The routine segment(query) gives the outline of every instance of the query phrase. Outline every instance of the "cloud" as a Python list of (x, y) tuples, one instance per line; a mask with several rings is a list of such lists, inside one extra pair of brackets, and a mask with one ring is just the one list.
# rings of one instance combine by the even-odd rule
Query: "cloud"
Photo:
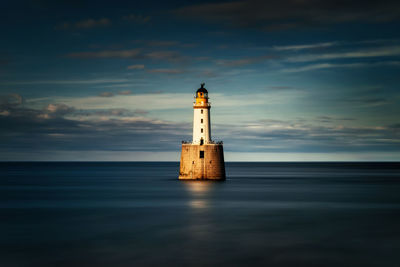
[(151, 17), (150, 16), (146, 16), (135, 14), (130, 14), (122, 17), (123, 20), (139, 24), (144, 24), (148, 23), (151, 19)]
[(74, 107), (85, 110), (90, 109), (103, 109), (124, 108), (129, 109), (133, 107), (134, 102), (134, 109), (155, 110), (175, 108), (186, 108), (189, 106), (181, 99), (191, 99), (193, 94), (160, 94), (160, 90), (153, 93), (124, 95), (117, 95), (109, 98), (97, 96), (83, 97), (61, 97), (57, 98), (57, 102), (61, 102)]
[(130, 81), (126, 79), (89, 79), (87, 80), (45, 80), (21, 81), (17, 81), (3, 82), (3, 84), (18, 85), (25, 85), (44, 84), (99, 84), (118, 83), (122, 83)]
[(16, 107), (24, 103), (24, 99), (21, 95), (14, 93), (10, 93), (12, 94), (4, 95), (0, 95), (0, 109), (4, 109)]
[(400, 61), (382, 61), (384, 62), (363, 63), (342, 63), (344, 64), (329, 63), (313, 64), (299, 67), (295, 68), (288, 68), (281, 70), (284, 72), (300, 72), (316, 70), (324, 69), (339, 68), (358, 68), (386, 66), (400, 66)]
[(179, 44), (179, 42), (175, 41), (164, 41), (160, 40), (156, 41), (155, 40), (151, 41), (147, 41), (146, 44), (146, 45), (151, 46), (175, 46)]
[(300, 72), (316, 70), (323, 69), (337, 68), (350, 67), (361, 67), (366, 65), (363, 63), (358, 63), (342, 64), (326, 63), (322, 63), (320, 64), (315, 64), (309, 65), (293, 68), (287, 68), (283, 69), (283, 72)]
[(367, 99), (363, 99), (362, 102), (370, 106), (379, 106), (388, 104), (390, 102), (385, 98), (365, 98)]
[(205, 77), (210, 78), (218, 77), (218, 75), (219, 75), (217, 71), (212, 70), (208, 69), (209, 70), (205, 70), (201, 71), (199, 75), (197, 76), (201, 77)]
[(278, 58), (275, 56), (268, 55), (266, 56), (261, 56), (257, 57), (245, 58), (230, 60), (217, 60), (216, 63), (220, 65), (231, 67), (235, 67), (253, 64), (261, 62), (266, 60), (271, 59)]
[(387, 47), (383, 47), (365, 49), (354, 51), (334, 53), (316, 54), (305, 55), (293, 57), (290, 57), (286, 60), (289, 62), (306, 62), (324, 60), (340, 59), (357, 58), (385, 57), (398, 56), (400, 55), (400, 46), (391, 46)]
[(149, 94), (161, 94), (165, 91), (160, 90), (156, 90), (158, 91), (149, 92)]
[[(51, 150), (63, 152), (74, 151), (180, 151), (180, 140), (191, 140), (191, 122), (178, 123), (145, 117), (149, 114), (147, 110), (138, 108), (131, 110), (122, 108), (100, 109), (79, 109), (63, 103), (51, 103), (39, 111), (18, 106), (0, 113), (0, 150), (2, 154), (10, 152), (30, 153)], [(305, 120), (289, 120), (267, 119), (258, 121), (237, 123), (233, 125), (213, 124), (216, 133), (215, 140), (221, 139), (225, 141), (225, 148), (228, 152), (277, 153), (313, 153), (364, 152), (387, 151), (400, 152), (400, 133), (398, 124), (367, 126), (355, 126), (354, 119), (322, 115), (316, 118)], [(347, 120), (350, 126), (343, 125)]]
[(279, 90), (287, 90), (296, 89), (296, 88), (289, 86), (269, 86), (266, 88), (270, 89)]
[(181, 69), (149, 69), (151, 70), (147, 70), (147, 72), (152, 73), (171, 74), (181, 74), (185, 72), (185, 70)]
[(118, 94), (121, 95), (130, 95), (133, 93), (129, 90), (124, 90), (126, 91), (119, 91)]
[[(55, 108), (54, 104), (40, 111), (21, 109), (7, 116), (0, 116), (0, 153), (19, 152), (26, 154), (35, 152), (40, 155), (41, 151), (49, 150), (58, 151), (93, 151), (97, 150), (106, 151), (175, 151), (179, 149), (181, 139), (189, 136), (191, 126), (142, 117), (147, 114), (145, 110), (136, 110), (132, 112), (125, 110), (116, 109), (103, 111), (92, 111), (88, 118), (81, 118), (82, 114), (77, 117), (70, 117), (56, 116), (55, 114), (61, 111), (65, 112), (65, 107), (59, 105)], [(78, 113), (85, 111), (74, 110)]]
[(342, 99), (341, 101), (347, 102), (360, 105), (363, 106), (373, 107), (385, 105), (389, 103), (389, 101), (387, 98), (381, 97), (360, 97), (356, 98)]
[(77, 110), (75, 109), (74, 115), (72, 116), (81, 118), (84, 117), (102, 117), (102, 120), (106, 119), (110, 117), (137, 117), (137, 116), (141, 117), (148, 114), (149, 113), (147, 110), (139, 109), (132, 110), (123, 108), (112, 108), (110, 109), (95, 109)]
[(59, 29), (72, 29), (70, 28), (79, 29), (89, 29), (97, 27), (103, 27), (111, 25), (111, 20), (107, 18), (102, 18), (95, 20), (97, 19), (88, 18), (90, 19), (87, 19), (71, 23), (72, 22), (66, 22), (62, 24), (57, 27)]
[(101, 97), (113, 97), (115, 94), (111, 92), (103, 92), (98, 95)]
[(67, 54), (67, 57), (76, 58), (84, 58), (82, 59), (89, 58), (137, 58), (140, 54), (141, 50), (139, 49), (132, 49), (128, 50), (107, 50), (95, 52), (79, 52)]
[(357, 120), (354, 118), (340, 117), (326, 116), (318, 116), (316, 119), (316, 121), (324, 123), (333, 123), (343, 121), (353, 121)]
[(154, 60), (164, 60), (172, 62), (184, 61), (182, 60), (186, 59), (178, 52), (174, 51), (154, 51), (152, 52), (147, 53), (144, 55), (146, 59), (147, 58)]
[(274, 46), (273, 49), (279, 51), (296, 51), (310, 49), (314, 49), (331, 47), (336, 45), (337, 44), (339, 43), (335, 42), (326, 42), (324, 43), (308, 44), (298, 45), (280, 46)]
[[(142, 116), (148, 114), (147, 110), (139, 108), (134, 109), (118, 108), (87, 108), (83, 105), (78, 109), (70, 105), (60, 102), (46, 104), (42, 109), (37, 109), (38, 105), (34, 105), (35, 108), (28, 107), (30, 102), (29, 100), (25, 106), (21, 104), (25, 102), (21, 96), (16, 94), (11, 94), (11, 95), (0, 97), (0, 115), (14, 117), (24, 117), (32, 119), (30, 120), (39, 119), (52, 119), (64, 117), (69, 117), (69, 118), (85, 116), (102, 116), (103, 118), (108, 116), (131, 117)], [(125, 95), (130, 94), (130, 91), (123, 91), (118, 94)]]
[(55, 118), (58, 117), (62, 117), (69, 114), (73, 113), (75, 110), (76, 109), (72, 107), (62, 103), (57, 103), (53, 104), (49, 104), (43, 109), (43, 113), (37, 115), (38, 118), (47, 119)]
[(61, 103), (50, 103), (40, 110), (28, 108), (23, 105), (25, 101), (23, 97), (17, 94), (11, 94), (7, 96), (0, 97), (0, 115), (5, 116), (16, 118), (17, 117), (27, 117), (31, 119), (47, 119), (66, 116), (64, 115), (72, 114), (75, 110), (74, 108), (68, 105)]
[(130, 70), (134, 69), (138, 70), (139, 69), (144, 69), (145, 67), (145, 65), (143, 64), (134, 64), (136, 65), (131, 65), (126, 68)]
[(225, 145), (226, 150), (239, 151), (266, 152), (313, 153), (317, 152), (326, 153), (331, 153), (355, 151), (362, 152), (368, 151), (372, 152), (381, 151), (400, 151), (400, 132), (393, 127), (387, 126), (344, 126), (341, 123), (352, 118), (337, 118), (325, 116), (317, 120), (304, 121), (298, 120), (289, 121), (275, 120), (266, 120), (238, 125), (218, 125), (218, 131), (220, 138), (231, 143), (234, 148)]
[(147, 47), (173, 47), (188, 48), (192, 48), (197, 46), (199, 44), (193, 43), (182, 43), (178, 41), (168, 40), (134, 40), (133, 43), (139, 44), (144, 46)]
[(4, 111), (0, 111), (0, 115), (3, 116), (9, 116), (10, 114), (11, 113), (7, 110), (2, 110)]
[[(162, 51), (142, 52), (142, 49), (135, 48), (137, 49), (121, 50), (107, 50), (92, 52), (80, 52), (70, 53), (66, 55), (67, 57), (74, 58), (88, 59), (97, 58), (124, 58), (143, 59), (158, 60), (163, 60), (171, 62), (175, 62), (184, 61), (187, 57), (182, 56), (179, 52), (175, 51)], [(131, 65), (134, 66), (140, 66), (139, 64), (137, 65)]]
[(65, 104), (61, 103), (56, 103), (58, 104), (49, 104), (45, 109), (45, 111), (49, 113), (54, 114), (64, 115), (74, 111), (74, 108), (71, 107)]
[(398, 20), (400, 16), (400, 4), (396, 1), (364, 1), (360, 0), (352, 1), (340, 1), (339, 3), (335, 0), (305, 0), (301, 1), (293, 0), (274, 0), (270, 1), (254, 0), (248, 1), (235, 1), (219, 3), (210, 3), (193, 5), (189, 5), (175, 10), (174, 13), (182, 17), (199, 21), (199, 20), (231, 27), (248, 28), (263, 30), (283, 30), (299, 28), (322, 27), (320, 26), (331, 24), (355, 22), (366, 22), (371, 23), (384, 22)]

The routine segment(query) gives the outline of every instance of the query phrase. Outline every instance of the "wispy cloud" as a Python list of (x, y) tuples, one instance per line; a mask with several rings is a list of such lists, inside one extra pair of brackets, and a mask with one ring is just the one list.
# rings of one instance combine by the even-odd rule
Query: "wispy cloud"
[[(141, 59), (160, 60), (164, 60), (170, 62), (180, 62), (186, 59), (182, 54), (176, 51), (158, 51), (144, 52), (143, 49), (135, 48), (136, 49), (118, 50), (106, 50), (100, 51), (80, 52), (76, 52), (67, 54), (66, 56), (72, 58), (90, 59), (95, 58), (93, 59), (100, 58), (128, 58)], [(140, 68), (140, 64), (135, 64), (133, 68)]]
[(322, 117), (316, 121), (299, 121), (265, 120), (257, 122), (248, 123), (240, 126), (230, 125), (221, 126), (218, 130), (224, 133), (220, 136), (225, 140), (229, 139), (238, 146), (243, 146), (254, 152), (325, 152), (333, 153), (349, 151), (349, 147), (353, 151), (395, 151), (399, 148), (400, 142), (400, 137), (399, 132), (388, 126), (376, 125), (378, 126), (346, 126), (341, 123), (349, 119), (343, 118)]
[(279, 90), (286, 90), (297, 89), (291, 86), (269, 86), (266, 88), (270, 89)]
[(193, 43), (181, 43), (180, 41), (172, 40), (134, 40), (133, 43), (143, 45), (141, 46), (150, 47), (170, 47), (189, 48), (195, 47), (199, 44)]
[(367, 2), (359, 0), (353, 1), (343, 1), (339, 4), (334, 0), (299, 1), (295, 0), (278, 0), (266, 1), (254, 0), (246, 1), (241, 0), (219, 3), (209, 3), (190, 5), (175, 10), (175, 14), (185, 18), (200, 21), (205, 21), (211, 23), (215, 23), (230, 27), (249, 28), (263, 30), (285, 30), (299, 28), (321, 27), (321, 25), (355, 22), (362, 22), (377, 23), (398, 20), (400, 16), (400, 6), (398, 2), (394, 1), (369, 1)]
[[(107, 100), (101, 97), (66, 99), (46, 105), (43, 109), (31, 109), (18, 106), (6, 107), (0, 111), (0, 125), (8, 125), (0, 130), (0, 147), (2, 152), (21, 149), (26, 152), (26, 147), (31, 147), (35, 152), (51, 148), (60, 151), (78, 150), (83, 151), (99, 150), (108, 151), (175, 151), (179, 149), (179, 141), (190, 137), (191, 122), (176, 123), (149, 117), (148, 108), (157, 107), (162, 109), (167, 107), (180, 108), (182, 94), (166, 95), (127, 96), (115, 96)], [(360, 126), (354, 125), (354, 118), (322, 115), (308, 120), (299, 119), (283, 120), (270, 118), (262, 120), (238, 123), (233, 125), (213, 124), (220, 137), (230, 145), (226, 147), (231, 151), (244, 152), (284, 152), (297, 153), (304, 152), (333, 153), (350, 151), (398, 151), (400, 143), (400, 137), (397, 124), (388, 125)], [(241, 95), (236, 98), (237, 103), (244, 102), (253, 97), (260, 99), (260, 103), (265, 103), (268, 97), (260, 95), (248, 97)], [(130, 107), (135, 103), (135, 109), (118, 107), (114, 104), (124, 102)], [(381, 99), (364, 98), (359, 101), (378, 103)], [(225, 106), (235, 104), (235, 100), (229, 99)], [(219, 101), (225, 97), (221, 96), (214, 99)], [(25, 131), (28, 126), (30, 131)]]
[(181, 69), (148, 69), (150, 70), (147, 70), (147, 72), (152, 73), (171, 74), (180, 74), (185, 72), (185, 70)]
[(43, 84), (101, 84), (118, 83), (122, 83), (130, 81), (127, 79), (89, 79), (87, 80), (42, 80), (22, 81), (13, 81), (3, 82), (3, 84), (18, 85), (24, 85)]
[[(129, 109), (133, 107), (153, 111), (177, 109), (186, 109), (190, 108), (190, 101), (188, 104), (187, 100), (193, 98), (192, 93), (164, 93), (161, 91), (154, 91), (145, 94), (117, 95), (108, 98), (99, 96), (77, 97), (58, 97), (52, 100), (53, 101), (67, 104), (67, 105), (76, 107), (78, 109), (103, 109), (122, 108)], [(253, 107), (256, 105), (281, 104), (287, 103), (293, 100), (293, 98), (298, 98), (302, 93), (300, 92), (295, 95), (289, 90), (278, 91), (278, 90), (267, 92), (256, 94), (237, 94), (226, 97), (226, 95), (218, 93), (213, 93), (212, 98), (213, 102), (221, 108), (242, 107), (250, 106)]]
[(63, 103), (53, 103), (55, 104), (50, 104), (46, 106), (43, 110), (43, 112), (38, 114), (37, 117), (37, 118), (46, 119), (51, 119), (65, 116), (66, 115), (73, 113), (75, 110), (76, 109)]
[(103, 92), (98, 95), (101, 97), (113, 97), (115, 94), (111, 92)]
[(139, 109), (133, 109), (135, 110), (120, 108), (115, 108), (111, 109), (99, 109), (75, 110), (73, 116), (69, 116), (70, 119), (77, 119), (81, 121), (84, 120), (95, 120), (99, 118), (100, 116), (102, 121), (112, 118), (116, 119), (115, 118), (117, 117), (121, 119), (125, 119), (122, 117), (141, 117), (147, 115), (149, 112), (145, 110)]
[(130, 90), (127, 90), (123, 91), (119, 91), (118, 94), (121, 95), (131, 95), (132, 93), (132, 91)]
[(185, 58), (179, 52), (175, 51), (153, 51), (148, 53), (147, 53), (144, 55), (146, 59), (147, 58), (154, 60), (164, 60), (168, 61), (173, 62), (183, 61)]
[(127, 67), (127, 69), (132, 70), (132, 69), (137, 70), (144, 69), (145, 67), (145, 65), (143, 64), (134, 64), (136, 65), (131, 65)]
[[(136, 109), (132, 110), (120, 108), (104, 109), (81, 109), (65, 104), (48, 104), (43, 110), (30, 110), (25, 108), (9, 109), (7, 116), (0, 116), (0, 125), (6, 125), (0, 133), (1, 152), (22, 149), (26, 152), (26, 147), (32, 148), (36, 151), (51, 149), (65, 151), (76, 150), (85, 151), (98, 150), (109, 151), (179, 151), (179, 141), (190, 137), (191, 123), (175, 123), (162, 120), (143, 117), (149, 114), (146, 110)], [(383, 125), (369, 126), (346, 126), (340, 123), (349, 119), (326, 116), (321, 116), (316, 120), (293, 120), (289, 121), (272, 119), (229, 125), (216, 124), (215, 128), (222, 139), (231, 145), (227, 147), (230, 151), (245, 152), (288, 152), (292, 153), (307, 152), (316, 152), (333, 153), (350, 151), (397, 151), (400, 144), (400, 137), (397, 124), (387, 126)], [(30, 131), (25, 131), (28, 126)]]
[[(105, 110), (91, 111), (85, 115), (85, 111), (75, 111), (83, 113), (76, 117), (55, 116), (52, 112), (45, 111), (21, 110), (15, 112), (11, 111), (9, 116), (0, 116), (0, 125), (9, 125), (0, 132), (0, 147), (1, 154), (10, 151), (24, 151), (24, 153), (35, 152), (46, 150), (67, 151), (75, 150), (84, 151), (98, 150), (107, 151), (167, 151), (176, 150), (179, 146), (181, 138), (186, 137), (181, 132), (189, 132), (189, 125), (185, 125), (143, 117), (145, 111), (136, 110), (132, 113), (126, 110)], [(28, 126), (30, 131), (25, 131)], [(167, 140), (167, 142), (160, 141)]]
[(400, 46), (390, 46), (388, 47), (383, 47), (364, 49), (346, 52), (335, 53), (313, 54), (297, 56), (287, 58), (287, 62), (306, 62), (324, 60), (342, 59), (353, 58), (364, 58), (379, 57), (400, 56)]
[(24, 99), (20, 94), (12, 93), (10, 94), (4, 95), (0, 95), (0, 108), (4, 108), (15, 107), (20, 105), (24, 103), (25, 100)]
[(59, 29), (72, 29), (70, 28), (79, 29), (90, 29), (96, 27), (103, 27), (111, 25), (111, 20), (107, 18), (94, 19), (91, 18), (87, 19), (74, 22), (66, 22), (56, 27)]
[(153, 41), (146, 41), (146, 45), (151, 46), (174, 46), (179, 45), (179, 42), (175, 41), (169, 41), (157, 40), (159, 41), (155, 40), (151, 40)]
[(296, 51), (310, 49), (314, 49), (331, 47), (337, 45), (337, 42), (327, 42), (323, 43), (307, 44), (300, 45), (296, 45), (280, 46), (274, 46), (273, 49), (279, 51)]
[(135, 58), (139, 56), (141, 51), (140, 49), (131, 49), (129, 50), (107, 50), (95, 52), (79, 52), (67, 54), (67, 57), (76, 58)]
[(361, 96), (361, 97), (354, 98), (356, 97), (341, 100), (341, 101), (350, 103), (362, 106), (373, 107), (382, 106), (387, 104), (390, 102), (387, 98), (381, 97)]
[(369, 67), (390, 66), (400, 66), (400, 61), (382, 61), (384, 62), (363, 63), (345, 63), (341, 64), (337, 63), (326, 63), (314, 64), (303, 66), (290, 68), (286, 68), (281, 71), (285, 72), (300, 72), (316, 70), (324, 69), (339, 68), (362, 68)]
[(274, 59), (278, 57), (271, 55), (265, 55), (267, 56), (252, 57), (236, 59), (228, 60), (218, 60), (215, 62), (219, 65), (221, 65), (231, 67), (235, 67), (253, 64), (261, 62), (270, 59)]
[(145, 16), (138, 14), (130, 14), (122, 17), (123, 20), (139, 24), (144, 24), (148, 23), (151, 19), (151, 17), (149, 16)]
[(332, 123), (344, 121), (353, 121), (357, 120), (355, 118), (343, 117), (325, 116), (318, 116), (316, 119), (316, 121), (326, 123)]

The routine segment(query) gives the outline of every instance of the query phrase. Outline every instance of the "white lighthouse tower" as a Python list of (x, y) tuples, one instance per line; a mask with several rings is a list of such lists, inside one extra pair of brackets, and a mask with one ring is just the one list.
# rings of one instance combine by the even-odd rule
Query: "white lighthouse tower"
[(200, 88), (196, 91), (195, 100), (193, 107), (194, 108), (193, 129), (193, 139), (192, 144), (198, 144), (202, 145), (211, 143), (211, 138), (210, 115), (210, 110), (211, 106), (208, 100), (208, 91), (204, 87), (205, 83), (202, 83)]
[(193, 107), (194, 111), (193, 122), (193, 139), (191, 143), (187, 142), (182, 142), (182, 148), (180, 166), (179, 179), (186, 180), (196, 179), (199, 180), (225, 180), (225, 170), (223, 150), (223, 146), (222, 142), (216, 142), (212, 141), (211, 136), (210, 110), (211, 106), (208, 100), (208, 92), (204, 87), (204, 83), (202, 83), (200, 88), (196, 91), (195, 100)]

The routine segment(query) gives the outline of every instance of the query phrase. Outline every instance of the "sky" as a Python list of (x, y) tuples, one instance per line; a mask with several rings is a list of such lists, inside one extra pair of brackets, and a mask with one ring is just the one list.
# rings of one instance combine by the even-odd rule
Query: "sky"
[(211, 130), (213, 141), (224, 141), (225, 161), (400, 161), (400, 3), (396, 1), (273, 0), (267, 1), (6, 1), (1, 2), (0, 31), (0, 161), (179, 161), (182, 140), (192, 140), (193, 95), (203, 81), (208, 91), (211, 104)]

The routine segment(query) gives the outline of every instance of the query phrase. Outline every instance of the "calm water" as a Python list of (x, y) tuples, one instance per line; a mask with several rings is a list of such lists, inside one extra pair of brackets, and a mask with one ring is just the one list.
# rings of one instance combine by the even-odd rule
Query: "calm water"
[(346, 163), (227, 163), (228, 180), (224, 182), (183, 182), (177, 180), (178, 163), (0, 163), (0, 266), (139, 266), (148, 265), (171, 266), (202, 266), (207, 265), (240, 266), (400, 266), (400, 164)]

